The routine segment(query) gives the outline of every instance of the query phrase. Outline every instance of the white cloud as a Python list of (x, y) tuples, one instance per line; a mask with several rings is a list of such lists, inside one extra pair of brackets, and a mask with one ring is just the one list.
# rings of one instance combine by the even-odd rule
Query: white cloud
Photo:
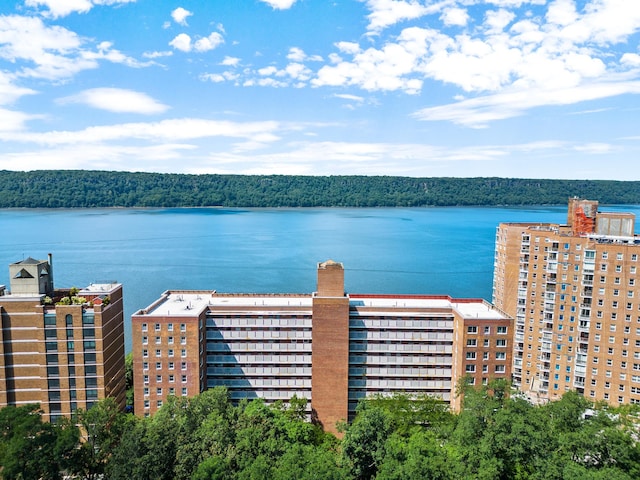
[(604, 154), (612, 152), (615, 148), (613, 145), (604, 143), (585, 143), (587, 144), (577, 145), (573, 149), (584, 154), (591, 154), (593, 155)]
[(171, 142), (220, 137), (252, 139), (257, 135), (263, 142), (266, 138), (278, 139), (277, 132), (283, 127), (277, 122), (270, 121), (245, 123), (210, 120), (194, 118), (164, 120), (151, 123), (128, 123), (105, 126), (97, 126), (75, 131), (23, 132), (10, 135), (4, 135), (0, 131), (0, 140), (7, 140), (45, 145), (56, 145), (93, 144), (135, 139), (157, 142)]
[(291, 47), (286, 58), (292, 61), (301, 62), (305, 60), (306, 59), (306, 55), (303, 50), (297, 47)]
[(82, 91), (75, 95), (62, 98), (57, 101), (62, 104), (73, 103), (85, 104), (89, 106), (95, 108), (117, 113), (158, 114), (164, 112), (169, 108), (143, 93), (130, 90), (114, 88), (95, 88)]
[(374, 33), (379, 32), (384, 29), (401, 21), (419, 18), (435, 11), (440, 7), (437, 6), (427, 7), (415, 0), (367, 0), (366, 5), (371, 12), (368, 16), (369, 22), (367, 30)]
[(640, 67), (640, 55), (633, 53), (626, 53), (622, 55), (621, 60), (620, 59), (621, 64), (628, 65), (632, 67)]
[(22, 170), (24, 171), (50, 169), (85, 169), (89, 163), (95, 170), (137, 171), (175, 172), (176, 159), (184, 157), (187, 152), (192, 151), (197, 147), (191, 145), (166, 143), (159, 145), (136, 146), (128, 145), (91, 145), (87, 144), (65, 145), (58, 147), (50, 147), (23, 152), (4, 155), (0, 158), (0, 169)]
[(86, 13), (92, 9), (96, 5), (108, 5), (106, 6), (134, 2), (137, 0), (25, 0), (25, 5), (29, 7), (37, 8), (43, 5), (46, 9), (43, 13), (44, 16), (55, 18), (63, 17), (73, 13)]
[(573, 0), (555, 0), (549, 5), (546, 16), (548, 23), (563, 26), (569, 25), (577, 20), (578, 17), (575, 4)]
[(11, 103), (25, 95), (32, 95), (37, 93), (37, 92), (29, 88), (22, 87), (15, 84), (9, 74), (0, 72), (0, 105), (6, 105)]
[(446, 8), (441, 15), (441, 19), (446, 26), (466, 26), (469, 19), (469, 16), (466, 9), (458, 8)]
[(431, 121), (447, 121), (474, 128), (483, 128), (490, 122), (515, 117), (523, 114), (526, 110), (546, 105), (567, 105), (625, 94), (640, 94), (640, 82), (616, 82), (606, 83), (598, 83), (586, 84), (579, 87), (571, 87), (554, 90), (537, 89), (519, 90), (501, 93), (464, 100), (454, 103), (421, 109), (414, 114), (416, 119)]
[(262, 76), (270, 76), (274, 75), (278, 73), (278, 69), (274, 66), (267, 66), (269, 67), (265, 67), (258, 70), (258, 74)]
[(8, 134), (10, 138), (13, 134), (24, 130), (28, 121), (33, 119), (42, 118), (42, 116), (36, 115), (30, 115), (22, 112), (1, 108), (0, 109), (0, 135), (4, 134)]
[(210, 81), (214, 83), (219, 83), (227, 81), (235, 81), (239, 80), (240, 76), (236, 73), (230, 71), (226, 71), (221, 73), (210, 73), (201, 75), (200, 79), (204, 81)]
[(291, 8), (296, 2), (298, 0), (259, 0), (262, 2), (270, 6), (274, 9), (283, 10)]
[(504, 9), (487, 11), (485, 15), (485, 24), (489, 33), (492, 34), (499, 33), (503, 31), (505, 27), (511, 23), (515, 17), (514, 13)]
[(87, 46), (88, 40), (63, 27), (45, 25), (39, 17), (10, 16), (0, 16), (0, 58), (10, 62), (15, 65), (13, 71), (16, 77), (30, 77), (51, 80), (66, 79), (83, 70), (98, 68), (100, 59), (135, 67), (146, 66), (114, 49), (110, 42), (103, 42), (97, 45), (95, 50)]
[(175, 22), (180, 25), (186, 26), (188, 17), (193, 15), (193, 13), (181, 7), (178, 7), (171, 12), (171, 16), (174, 21)]
[(212, 50), (224, 42), (222, 35), (216, 32), (212, 32), (208, 37), (201, 38), (196, 41), (194, 45), (195, 50), (199, 52), (204, 52)]
[(175, 49), (185, 52), (190, 52), (192, 48), (191, 38), (188, 34), (183, 33), (179, 34), (170, 41), (169, 44), (171, 46)]
[(214, 49), (224, 42), (223, 36), (216, 32), (212, 32), (208, 37), (203, 37), (198, 39), (192, 44), (192, 39), (188, 34), (182, 33), (173, 38), (168, 44), (174, 48), (183, 52), (190, 52), (193, 48), (198, 52), (206, 52)]
[(151, 52), (146, 52), (142, 55), (146, 58), (152, 59), (171, 56), (173, 55), (173, 51), (155, 51)]
[(232, 66), (234, 67), (239, 65), (240, 61), (240, 59), (236, 57), (225, 56), (220, 64), (226, 66)]
[(347, 100), (359, 102), (363, 102), (364, 98), (363, 97), (349, 94), (334, 94), (333, 96), (337, 98), (339, 98)]
[(415, 94), (422, 88), (422, 78), (411, 78), (416, 72), (420, 58), (426, 54), (427, 48), (425, 39), (426, 31), (418, 28), (409, 28), (402, 31), (396, 43), (388, 43), (380, 50), (372, 48), (363, 51), (357, 50), (355, 44), (342, 44), (338, 47), (349, 52), (357, 51), (352, 62), (340, 61), (334, 66), (325, 65), (317, 72), (317, 76), (312, 82), (314, 86), (339, 86), (354, 85), (369, 91), (380, 90), (403, 90), (408, 93)]

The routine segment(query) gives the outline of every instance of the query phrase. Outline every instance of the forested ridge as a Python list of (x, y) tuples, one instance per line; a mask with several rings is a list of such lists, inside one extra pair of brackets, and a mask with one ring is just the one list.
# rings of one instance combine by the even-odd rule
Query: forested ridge
[(601, 204), (640, 204), (640, 182), (634, 181), (519, 179), (511, 178), (425, 178), (378, 176), (299, 176), (277, 175), (227, 175), (207, 174), (203, 175), (90, 171), (43, 170), (26, 172), (0, 171), (0, 208), (77, 208), (100, 207), (198, 207), (213, 206), (236, 207), (390, 207), (563, 205), (572, 196), (598, 200)]
[(475, 390), (466, 390), (462, 412), (451, 414), (444, 403), (430, 397), (373, 398), (360, 402), (354, 422), (344, 426), (344, 436), (341, 440), (305, 420), (305, 400), (293, 399), (290, 406), (278, 403), (269, 407), (259, 400), (232, 405), (224, 387), (217, 387), (192, 398), (171, 397), (153, 417), (141, 418), (119, 412), (114, 400), (106, 398), (86, 412), (80, 411), (74, 421), (63, 419), (54, 424), (42, 422), (36, 406), (5, 407), (0, 412), (0, 473), (5, 480), (65, 479), (154, 480), (420, 480), (562, 480), (630, 480), (640, 478), (639, 409), (637, 405), (610, 408), (604, 404), (594, 405), (575, 392), (568, 392), (561, 400), (537, 407), (518, 397), (506, 395), (506, 381)]

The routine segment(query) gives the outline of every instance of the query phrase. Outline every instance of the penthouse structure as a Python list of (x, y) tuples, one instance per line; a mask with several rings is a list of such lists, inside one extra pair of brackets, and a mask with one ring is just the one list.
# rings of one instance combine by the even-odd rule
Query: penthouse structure
[(566, 224), (542, 223), (502, 223), (497, 227), (493, 292), (493, 303), (515, 319), (513, 381), (531, 400), (542, 402), (558, 399), (568, 390), (576, 390), (591, 400), (604, 400), (614, 405), (640, 402), (640, 267), (640, 237), (634, 235), (635, 215), (627, 213), (604, 213), (598, 211), (598, 202), (573, 198), (569, 200)]
[(88, 409), (97, 401), (108, 396), (113, 397), (124, 409), (125, 399), (124, 370), (124, 340), (122, 286), (114, 282), (92, 284), (82, 289), (54, 289), (52, 257), (47, 260), (26, 259), (9, 265), (10, 291), (0, 285), (0, 408), (9, 405), (19, 406), (31, 403), (40, 404), (45, 420), (54, 421), (61, 416), (70, 416), (77, 408)]
[(170, 395), (191, 396), (218, 385), (227, 386), (233, 400), (263, 398), (268, 402), (289, 400), (295, 395), (309, 400), (310, 415), (328, 430), (335, 431), (335, 422), (347, 420), (354, 415), (357, 401), (369, 395), (399, 392), (433, 394), (457, 408), (456, 385), (465, 376), (478, 385), (494, 377), (510, 379), (512, 319), (485, 301), (474, 299), (453, 299), (447, 296), (345, 294), (344, 269), (341, 263), (327, 261), (318, 265), (317, 291), (311, 294), (231, 294), (212, 291), (167, 291), (156, 302), (132, 316), (134, 365), (135, 410), (138, 415), (152, 415)]

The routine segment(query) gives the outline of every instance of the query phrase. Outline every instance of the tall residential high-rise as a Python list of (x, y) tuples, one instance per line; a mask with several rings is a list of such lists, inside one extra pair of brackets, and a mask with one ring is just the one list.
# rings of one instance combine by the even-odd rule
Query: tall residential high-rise
[(136, 415), (151, 415), (171, 396), (191, 396), (218, 385), (227, 386), (233, 400), (262, 398), (269, 402), (290, 400), (294, 395), (310, 400), (308, 414), (330, 431), (335, 431), (336, 422), (349, 420), (354, 414), (357, 402), (366, 396), (398, 392), (433, 394), (457, 408), (456, 384), (467, 375), (478, 386), (492, 378), (510, 378), (512, 319), (486, 302), (478, 299), (453, 299), (447, 296), (345, 294), (344, 269), (341, 263), (329, 261), (317, 265), (317, 292), (310, 294), (230, 294), (211, 291), (167, 291), (156, 302), (132, 316)]
[(634, 235), (635, 215), (627, 213), (598, 212), (598, 202), (573, 198), (569, 202), (566, 224), (544, 223), (502, 223), (497, 227), (493, 292), (493, 303), (515, 319), (513, 381), (531, 400), (541, 402), (558, 399), (568, 390), (575, 390), (592, 400), (605, 400), (614, 405), (640, 402), (640, 271), (640, 237)]
[(77, 408), (88, 409), (97, 401), (108, 396), (113, 397), (123, 409), (125, 403), (123, 302), (121, 285), (115, 282), (95, 283), (81, 289), (54, 289), (52, 257), (47, 260), (26, 259), (9, 265), (10, 291), (0, 285), (0, 407), (11, 405), (19, 406), (31, 403), (39, 403), (44, 413), (44, 419), (53, 421), (62, 416), (70, 416)]

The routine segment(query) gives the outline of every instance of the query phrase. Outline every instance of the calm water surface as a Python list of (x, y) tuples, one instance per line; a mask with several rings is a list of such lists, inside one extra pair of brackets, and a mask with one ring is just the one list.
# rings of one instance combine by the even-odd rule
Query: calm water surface
[[(30, 256), (43, 260), (49, 252), (53, 254), (54, 280), (57, 287), (85, 286), (92, 282), (115, 280), (124, 284), (127, 351), (130, 347), (129, 315), (151, 303), (166, 289), (213, 289), (224, 292), (311, 292), (315, 290), (317, 262), (333, 259), (344, 263), (346, 290), (356, 293), (446, 294), (457, 297), (479, 297), (491, 300), (491, 291), (495, 230), (498, 223), (508, 221), (535, 222), (564, 222), (567, 209), (563, 207), (517, 208), (315, 209), (85, 209), (63, 210), (0, 210), (0, 284), (8, 284), (8, 264)], [(630, 211), (640, 215), (640, 206), (601, 207), (605, 211)]]

